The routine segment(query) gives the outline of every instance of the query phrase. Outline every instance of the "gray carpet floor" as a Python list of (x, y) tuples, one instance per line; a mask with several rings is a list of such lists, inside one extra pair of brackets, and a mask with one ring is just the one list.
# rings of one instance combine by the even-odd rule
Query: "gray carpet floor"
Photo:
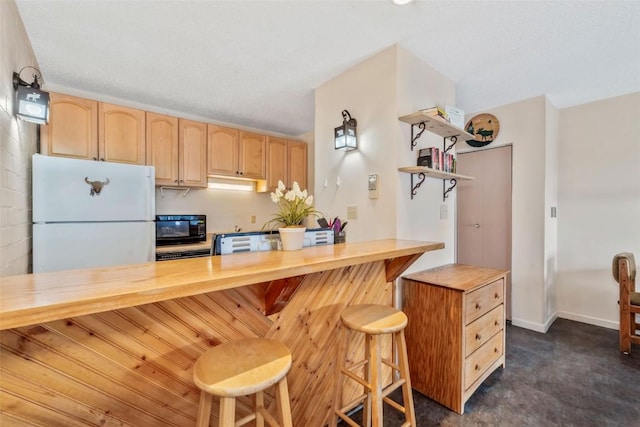
[[(563, 319), (557, 319), (546, 334), (508, 325), (506, 339), (506, 368), (495, 371), (466, 403), (464, 415), (458, 415), (414, 390), (414, 401), (418, 426), (513, 426), (640, 427), (640, 346), (634, 344), (631, 355), (624, 355), (619, 352), (618, 331)], [(386, 404), (384, 427), (402, 426), (403, 420), (401, 415)], [(401, 395), (395, 391), (394, 399), (401, 401)], [(355, 421), (360, 414), (354, 414)]]

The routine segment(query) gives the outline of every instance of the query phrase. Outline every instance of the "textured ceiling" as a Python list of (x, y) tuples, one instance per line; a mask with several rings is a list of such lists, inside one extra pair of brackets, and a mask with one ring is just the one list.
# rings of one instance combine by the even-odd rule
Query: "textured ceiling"
[(396, 42), (455, 82), (458, 106), (470, 113), (544, 94), (559, 108), (624, 94), (640, 91), (640, 1), (417, 1), (406, 6), (396, 6), (389, 0), (190, 1), (16, 0), (44, 78), (45, 88), (74, 90), (136, 102), (197, 117), (296, 136), (314, 128), (314, 89), (351, 67)]

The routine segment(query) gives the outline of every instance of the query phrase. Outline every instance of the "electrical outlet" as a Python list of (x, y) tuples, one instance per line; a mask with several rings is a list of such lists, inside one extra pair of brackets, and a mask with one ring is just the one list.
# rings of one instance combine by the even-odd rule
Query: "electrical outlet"
[(256, 215), (251, 215), (251, 216), (250, 220), (251, 224), (255, 224), (256, 222)]
[(358, 218), (358, 206), (347, 206), (347, 219), (350, 220), (354, 220)]

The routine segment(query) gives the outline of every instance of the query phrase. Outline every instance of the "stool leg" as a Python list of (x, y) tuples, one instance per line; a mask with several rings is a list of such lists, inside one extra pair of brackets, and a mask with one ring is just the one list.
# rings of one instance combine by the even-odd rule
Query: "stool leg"
[(286, 376), (277, 384), (276, 391), (276, 398), (278, 403), (279, 417), (279, 422), (281, 423), (281, 427), (292, 427), (292, 421), (290, 403), (287, 381)]
[(219, 427), (234, 427), (235, 423), (235, 397), (220, 397), (220, 406)]
[(363, 370), (363, 378), (365, 382), (369, 384), (369, 388), (364, 388), (365, 399), (363, 403), (362, 418), (362, 425), (365, 427), (370, 427), (372, 418), (372, 406), (376, 400), (372, 400), (372, 391), (375, 386), (372, 380), (372, 371), (373, 367), (372, 362), (370, 340), (370, 335), (365, 334), (364, 341), (364, 357), (367, 362)]
[(372, 427), (383, 427), (382, 382), (382, 375), (381, 352), (380, 340), (378, 335), (367, 335), (368, 344), (370, 355), (369, 361), (371, 376), (370, 380), (371, 388), (371, 394), (372, 418), (371, 416)]
[(405, 383), (402, 387), (406, 422), (410, 423), (411, 427), (416, 427), (416, 421), (410, 376), (408, 359), (404, 329), (395, 334), (396, 338), (398, 358), (398, 363), (400, 370), (400, 374), (401, 378), (405, 379)]
[(264, 418), (262, 414), (257, 408), (264, 407), (264, 395), (263, 391), (258, 391), (255, 395), (255, 404), (254, 408), (256, 417), (256, 427), (264, 427)]
[(209, 427), (209, 423), (211, 414), (212, 395), (203, 391), (202, 391), (200, 395), (200, 399), (198, 412), (196, 426), (199, 427)]
[(336, 357), (336, 372), (334, 388), (333, 406), (329, 421), (329, 427), (337, 427), (338, 420), (337, 411), (341, 408), (342, 402), (342, 369), (345, 363), (346, 359), (348, 336), (348, 332), (345, 327), (340, 331), (342, 336), (338, 336), (338, 345)]

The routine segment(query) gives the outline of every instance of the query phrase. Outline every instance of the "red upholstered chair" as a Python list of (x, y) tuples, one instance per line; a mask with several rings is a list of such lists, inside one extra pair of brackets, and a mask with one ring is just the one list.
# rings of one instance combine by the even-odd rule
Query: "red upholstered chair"
[(635, 316), (640, 315), (640, 292), (636, 292), (635, 285), (636, 267), (634, 255), (631, 253), (619, 253), (614, 256), (612, 266), (612, 271), (614, 279), (619, 283), (620, 293), (619, 299), (620, 321), (620, 351), (626, 354), (630, 354), (632, 343), (640, 345), (640, 324)]

